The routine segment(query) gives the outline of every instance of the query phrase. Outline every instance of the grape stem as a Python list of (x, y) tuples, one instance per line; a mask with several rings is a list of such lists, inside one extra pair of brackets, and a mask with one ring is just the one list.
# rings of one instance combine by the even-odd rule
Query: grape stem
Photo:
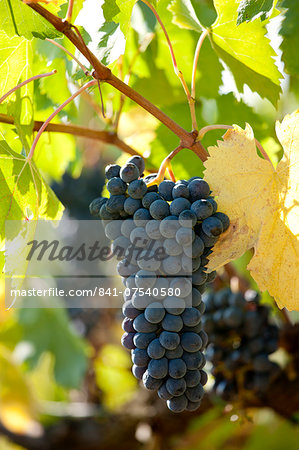
[(69, 0), (68, 4), (68, 8), (67, 13), (65, 19), (65, 21), (70, 22), (71, 22), (72, 18), (73, 8), (74, 4), (74, 0)]
[(206, 28), (200, 36), (197, 44), (194, 57), (192, 74), (191, 89), (191, 95), (195, 102), (196, 94), (196, 73), (198, 62), (200, 51), (202, 47), (202, 45), (205, 39), (208, 34), (208, 30)]
[(154, 7), (146, 0), (142, 0), (144, 4), (146, 4), (151, 10), (155, 16), (161, 27), (167, 41), (168, 46), (170, 51), (172, 61), (175, 74), (177, 75), (180, 80), (187, 98), (190, 110), (193, 131), (198, 130), (197, 119), (196, 121), (195, 101), (193, 96), (191, 96), (189, 89), (183, 75), (182, 71), (178, 69), (177, 63), (172, 44), (166, 29), (158, 13)]
[(43, 74), (33, 76), (19, 84), (10, 90), (0, 98), (0, 104), (9, 96), (17, 90), (19, 89), (30, 82), (38, 79), (50, 76), (56, 73), (57, 71), (55, 70), (51, 71), (51, 72)]
[[(198, 135), (198, 139), (200, 139), (201, 140), (208, 131), (219, 129), (233, 129), (234, 127), (235, 126), (220, 124), (217, 124), (213, 125), (209, 125), (204, 127), (199, 131)], [(264, 156), (265, 160), (269, 161), (273, 168), (274, 170), (274, 167), (268, 155), (263, 147), (260, 142), (256, 139), (255, 138), (255, 143), (257, 147), (260, 151), (263, 156)]]
[(91, 80), (93, 81), (90, 81), (84, 85), (76, 92), (64, 102), (48, 117), (39, 130), (34, 140), (31, 148), (29, 153), (27, 157), (27, 160), (31, 160), (34, 154), (35, 149), (39, 139), (43, 132), (54, 117), (66, 106), (84, 91), (90, 87), (94, 86), (98, 82), (95, 80)]
[(59, 48), (67, 54), (76, 62), (86, 75), (90, 75), (88, 69), (78, 60), (79, 59), (64, 47), (60, 44), (58, 43), (54, 40), (47, 38), (46, 39), (47, 41)]
[(172, 170), (170, 161), (178, 152), (184, 148), (182, 145), (180, 145), (174, 149), (162, 162), (159, 169), (157, 176), (151, 181), (146, 185), (149, 187), (153, 185), (159, 185), (164, 179), (167, 168), (169, 173), (173, 181), (175, 181), (175, 178)]

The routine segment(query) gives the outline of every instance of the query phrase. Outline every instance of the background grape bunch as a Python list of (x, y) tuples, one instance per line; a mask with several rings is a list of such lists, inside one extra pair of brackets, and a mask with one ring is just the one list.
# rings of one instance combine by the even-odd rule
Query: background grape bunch
[[(203, 370), (206, 361), (203, 352), (207, 344), (208, 336), (202, 328), (201, 317), (204, 311), (204, 305), (201, 296), (207, 285), (215, 279), (216, 273), (205, 273), (209, 255), (220, 234), (228, 228), (229, 220), (226, 215), (217, 211), (217, 203), (211, 195), (209, 185), (200, 177), (176, 181), (165, 180), (158, 186), (147, 187), (147, 183), (156, 175), (143, 176), (145, 165), (141, 157), (135, 156), (130, 158), (123, 167), (115, 164), (106, 167), (107, 189), (110, 194), (109, 198), (98, 197), (90, 205), (90, 212), (104, 221), (106, 236), (113, 241), (111, 249), (117, 253), (119, 261), (117, 270), (126, 288), (123, 309), (124, 316), (122, 344), (131, 351), (133, 365), (132, 370), (135, 377), (142, 380), (145, 387), (150, 390), (157, 390), (159, 397), (167, 401), (168, 408), (174, 412), (193, 411), (199, 407), (204, 393), (203, 389), (208, 377)], [(160, 247), (164, 248), (166, 256), (161, 262), (154, 258), (154, 251)], [(138, 239), (139, 257), (129, 251)], [(133, 288), (144, 289), (146, 296), (133, 291)], [(152, 257), (146, 260), (142, 258), (147, 250)]]
[(204, 302), (206, 306), (206, 313), (202, 321), (205, 330), (209, 336), (209, 343), (206, 353), (206, 357), (213, 364), (212, 373), (215, 378), (214, 389), (218, 395), (228, 399), (245, 389), (261, 394), (267, 390), (271, 381), (280, 371), (279, 365), (269, 359), (269, 355), (278, 349), (279, 329), (276, 324), (271, 323), (270, 316), (270, 308), (260, 304), (259, 293), (249, 290), (243, 294), (239, 292), (233, 292), (228, 288), (215, 292), (210, 292), (204, 296)]

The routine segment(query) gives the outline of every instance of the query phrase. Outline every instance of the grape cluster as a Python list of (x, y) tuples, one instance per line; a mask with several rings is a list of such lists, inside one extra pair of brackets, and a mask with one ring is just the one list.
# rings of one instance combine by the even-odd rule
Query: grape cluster
[[(150, 390), (157, 390), (160, 398), (166, 400), (168, 408), (173, 412), (194, 411), (199, 407), (203, 394), (203, 387), (208, 379), (206, 373), (202, 370), (205, 364), (205, 358), (202, 352), (207, 345), (208, 337), (203, 329), (201, 320), (204, 308), (201, 295), (204, 291), (207, 284), (215, 279), (216, 273), (205, 273), (209, 255), (220, 234), (228, 228), (229, 220), (226, 215), (217, 211), (217, 203), (211, 195), (209, 185), (200, 177), (176, 181), (164, 180), (157, 186), (146, 187), (154, 175), (143, 177), (145, 166), (143, 159), (135, 155), (122, 167), (115, 164), (106, 167), (107, 187), (111, 197), (95, 199), (90, 206), (91, 213), (105, 221), (105, 232), (108, 238), (112, 240), (112, 251), (116, 253), (119, 260), (117, 270), (126, 288), (124, 298), (123, 313), (125, 317), (122, 325), (125, 332), (122, 338), (122, 344), (131, 351), (133, 365), (132, 370), (135, 377), (142, 380), (145, 387)], [(156, 259), (155, 252), (162, 248), (164, 252), (163, 259)], [(133, 244), (138, 240), (137, 249)], [(124, 249), (117, 253), (117, 249)]]
[(203, 299), (206, 306), (206, 313), (202, 321), (205, 330), (209, 336), (209, 344), (206, 352), (206, 356), (213, 366), (212, 373), (215, 377), (214, 391), (227, 399), (245, 389), (259, 393), (265, 392), (271, 380), (280, 370), (278, 365), (269, 359), (269, 355), (278, 349), (279, 329), (276, 325), (270, 323), (269, 316), (270, 310), (267, 306), (259, 304), (260, 300), (257, 292), (249, 290), (244, 294), (237, 292), (233, 292), (227, 288), (214, 293), (205, 294)]

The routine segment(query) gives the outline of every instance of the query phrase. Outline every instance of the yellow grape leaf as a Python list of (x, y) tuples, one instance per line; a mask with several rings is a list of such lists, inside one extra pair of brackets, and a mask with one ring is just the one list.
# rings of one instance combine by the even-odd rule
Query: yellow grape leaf
[(213, 270), (241, 256), (246, 250), (254, 248), (254, 254), (248, 266), (252, 276), (257, 283), (261, 291), (267, 290), (275, 299), (280, 308), (285, 307), (291, 310), (299, 310), (299, 119), (299, 110), (285, 117), (282, 122), (276, 124), (276, 132), (284, 150), (284, 155), (275, 170), (269, 161), (260, 158), (257, 154), (253, 132), (248, 124), (244, 130), (236, 125), (225, 133), (222, 141), (218, 141), (218, 145), (209, 148), (210, 156), (205, 163), (205, 178), (217, 199), (219, 210), (230, 216), (231, 224), (229, 228), (219, 239), (210, 258), (208, 269)]

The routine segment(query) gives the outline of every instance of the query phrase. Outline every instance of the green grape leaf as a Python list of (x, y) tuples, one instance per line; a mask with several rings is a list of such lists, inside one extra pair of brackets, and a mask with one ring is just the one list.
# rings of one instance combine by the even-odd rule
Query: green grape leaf
[[(31, 43), (17, 36), (11, 37), (7, 36), (7, 34), (0, 30), (0, 97), (2, 96), (11, 89), (16, 86), (21, 78), (26, 79), (26, 75), (28, 76), (30, 72), (30, 68), (32, 57), (31, 50)], [(8, 97), (6, 101), (10, 101), (14, 97)]]
[(103, 11), (105, 19), (110, 22), (112, 21), (120, 25), (120, 28), (125, 37), (129, 30), (132, 12), (133, 7), (136, 1), (137, 0), (105, 0), (102, 6)]
[(46, 219), (59, 220), (63, 211), (63, 207), (51, 189), (45, 182), (41, 176), (34, 162), (27, 161), (25, 157), (13, 151), (4, 140), (2, 135), (0, 135), (0, 158), (1, 162), (0, 175), (0, 242), (3, 242), (5, 235), (5, 220), (23, 220), (32, 219), (30, 220)]
[(239, 92), (243, 90), (243, 85), (247, 84), (251, 90), (255, 91), (262, 97), (267, 97), (274, 105), (277, 102), (281, 89), (279, 80), (282, 76), (275, 64), (274, 59), (275, 53), (270, 44), (269, 39), (265, 37), (266, 31), (265, 24), (259, 21), (255, 21), (237, 26), (237, 4), (228, 0), (214, 0), (214, 4), (218, 14), (218, 18), (212, 26), (210, 37), (215, 49), (219, 56), (230, 69), (232, 72)]
[(71, 388), (78, 388), (87, 368), (87, 358), (86, 345), (82, 339), (74, 332), (69, 323), (65, 310), (59, 304), (57, 308), (21, 308), (19, 314), (19, 322), (23, 330), (23, 334), (22, 339), (32, 344), (33, 348), (33, 354), (26, 360), (32, 369), (38, 362), (42, 354), (49, 352), (54, 356), (54, 373), (57, 383), (63, 386)]
[(31, 39), (35, 37), (42, 39), (49, 38), (53, 39), (61, 36), (61, 33), (56, 30), (50, 23), (27, 5), (19, 0), (1, 0), (0, 5), (0, 30), (4, 30), (8, 36), (14, 36), (16, 35), (25, 37), (27, 39)]
[(124, 53), (124, 46), (120, 43), (124, 42), (123, 35), (120, 29), (120, 26), (114, 22), (105, 22), (98, 31), (102, 34), (98, 43), (97, 56), (103, 64), (108, 65), (117, 60), (120, 55)]
[(42, 134), (34, 154), (34, 161), (39, 170), (41, 170), (45, 177), (59, 181), (68, 167), (70, 163), (76, 159), (76, 142), (74, 136), (69, 134), (57, 133), (48, 133), (46, 132)]
[(168, 8), (173, 14), (173, 23), (179, 26), (179, 27), (197, 31), (202, 33), (203, 28), (193, 8), (192, 4), (190, 0), (173, 0), (170, 4)]
[(242, 0), (239, 5), (238, 9), (237, 26), (244, 22), (248, 22), (254, 20), (258, 18), (262, 21), (266, 20), (268, 18), (269, 14), (268, 14), (271, 10), (273, 6), (273, 0)]
[(292, 0), (284, 0), (282, 7), (288, 8), (283, 16), (285, 16), (280, 30), (280, 34), (283, 38), (281, 45), (282, 55), (282, 59), (285, 65), (285, 70), (291, 77), (291, 84), (293, 83), (294, 79), (299, 81), (299, 61), (298, 57), (299, 39), (299, 3)]

